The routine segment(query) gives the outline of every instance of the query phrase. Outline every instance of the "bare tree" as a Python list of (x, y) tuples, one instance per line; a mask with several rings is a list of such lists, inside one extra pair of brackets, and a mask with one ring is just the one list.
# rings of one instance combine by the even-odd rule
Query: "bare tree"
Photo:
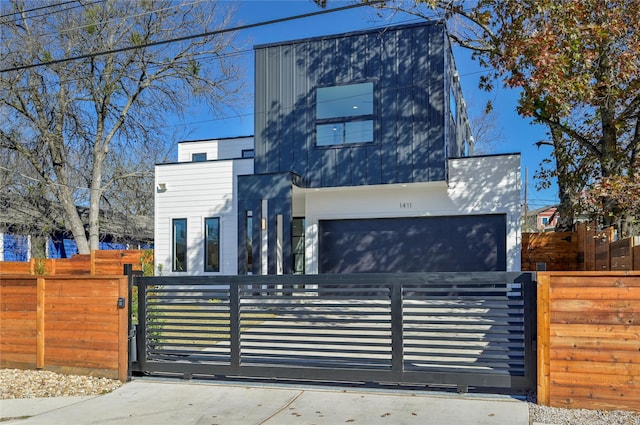
[[(3, 3), (0, 27), (3, 42), (0, 48), (0, 148), (3, 152), (13, 152), (30, 163), (35, 176), (45, 186), (48, 196), (60, 204), (64, 213), (65, 226), (73, 235), (81, 254), (98, 248), (100, 230), (99, 209), (123, 205), (123, 191), (140, 194), (141, 182), (150, 187), (153, 154), (162, 154), (167, 141), (162, 130), (171, 116), (179, 116), (194, 107), (205, 106), (214, 114), (221, 105), (229, 105), (237, 100), (239, 69), (228, 56), (232, 51), (233, 33), (218, 30), (227, 26), (230, 18), (229, 2), (124, 1), (91, 3), (82, 6), (51, 2), (37, 12), (30, 10), (24, 0)], [(77, 210), (79, 205), (89, 208), (86, 224)]]

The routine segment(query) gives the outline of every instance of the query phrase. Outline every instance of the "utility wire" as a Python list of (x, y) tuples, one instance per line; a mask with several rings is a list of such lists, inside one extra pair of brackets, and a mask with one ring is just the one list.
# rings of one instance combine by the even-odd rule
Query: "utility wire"
[[(86, 7), (95, 4), (104, 2), (106, 0), (97, 0), (92, 2), (83, 4), (82, 3), (63, 9), (56, 10), (48, 13), (44, 13), (39, 15), (35, 15), (26, 17), (28, 19), (33, 19), (41, 17), (50, 16), (56, 13), (60, 13), (75, 9), (82, 7)], [(0, 24), (6, 24), (10, 22), (9, 18), (4, 20), (0, 22)], [(61, 3), (60, 5), (67, 4), (65, 3)], [(69, 32), (69, 29), (65, 30)], [(67, 2), (68, 4), (72, 2)]]
[(139, 45), (86, 54), (34, 64), (24, 65), (0, 69), (0, 73), (10, 72), (72, 61), (122, 52), (167, 44), (199, 38), (207, 37), (231, 32), (249, 29), (294, 20), (307, 18), (371, 5), (383, 2), (385, 0), (373, 0), (366, 3), (358, 3), (337, 8), (329, 9), (281, 18), (228, 28), (224, 28), (217, 30), (170, 39), (156, 41)]
[[(72, 3), (76, 3), (77, 0), (69, 0), (71, 1), (66, 1), (54, 4), (33, 8), (31, 9), (18, 11), (2, 15), (0, 15), (0, 18), (11, 17), (9, 16), (18, 15), (24, 13), (28, 13), (36, 11), (38, 11), (50, 8), (61, 6)], [(82, 4), (79, 5), (82, 6)]]

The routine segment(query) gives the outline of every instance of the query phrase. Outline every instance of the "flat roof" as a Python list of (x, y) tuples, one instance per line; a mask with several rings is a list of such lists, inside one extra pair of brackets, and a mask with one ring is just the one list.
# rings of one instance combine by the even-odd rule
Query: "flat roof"
[(322, 40), (347, 37), (373, 33), (384, 32), (390, 30), (402, 29), (416, 27), (436, 25), (446, 25), (443, 20), (424, 20), (426, 21), (416, 23), (406, 24), (391, 25), (369, 29), (360, 30), (336, 34), (331, 34), (320, 36), (303, 38), (299, 39), (255, 45), (253, 50), (285, 45), (296, 44), (309, 41)]

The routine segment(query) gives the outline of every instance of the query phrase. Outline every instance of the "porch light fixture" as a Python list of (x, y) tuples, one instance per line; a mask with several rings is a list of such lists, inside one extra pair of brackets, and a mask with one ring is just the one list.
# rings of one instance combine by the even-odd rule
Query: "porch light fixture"
[(266, 218), (262, 218), (261, 221), (261, 228), (262, 230), (266, 230), (267, 228), (267, 220)]
[(159, 183), (157, 188), (159, 192), (163, 192), (167, 190), (167, 188), (166, 183)]

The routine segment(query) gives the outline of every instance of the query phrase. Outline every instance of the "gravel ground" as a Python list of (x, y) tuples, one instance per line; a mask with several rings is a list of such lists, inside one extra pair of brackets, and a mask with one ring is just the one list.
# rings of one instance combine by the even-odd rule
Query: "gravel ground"
[[(28, 398), (74, 396), (97, 395), (110, 392), (123, 385), (120, 381), (103, 378), (73, 375), (65, 375), (42, 370), (0, 369), (0, 399)], [(640, 414), (626, 411), (609, 411), (578, 409), (567, 409), (547, 407), (529, 403), (530, 418), (532, 422), (557, 425), (640, 425)]]
[(41, 370), (0, 369), (0, 399), (32, 398), (49, 397), (76, 396), (97, 395), (111, 392), (123, 384), (119, 381), (110, 379), (85, 376), (57, 374), (53, 372)]
[(544, 424), (563, 425), (640, 425), (640, 414), (626, 411), (610, 411), (579, 409), (568, 409), (548, 407), (529, 403), (530, 420), (533, 422), (539, 422)]

